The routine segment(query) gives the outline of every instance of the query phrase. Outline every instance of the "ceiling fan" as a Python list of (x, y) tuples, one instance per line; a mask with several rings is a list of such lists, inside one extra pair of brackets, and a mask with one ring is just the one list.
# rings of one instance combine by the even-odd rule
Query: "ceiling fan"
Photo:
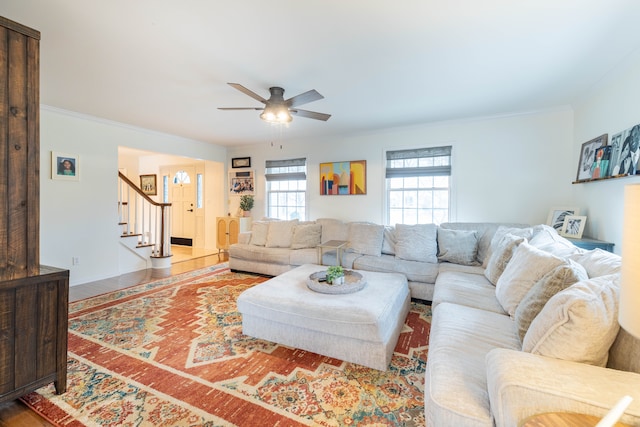
[(328, 114), (316, 112), (295, 108), (298, 106), (325, 98), (315, 90), (311, 90), (295, 96), (286, 100), (283, 98), (284, 89), (280, 87), (273, 87), (269, 88), (270, 96), (268, 100), (239, 84), (235, 83), (228, 83), (229, 85), (264, 104), (264, 107), (219, 107), (220, 110), (261, 110), (260, 118), (268, 122), (275, 123), (287, 123), (292, 121), (292, 114), (302, 117), (326, 121), (332, 116)]

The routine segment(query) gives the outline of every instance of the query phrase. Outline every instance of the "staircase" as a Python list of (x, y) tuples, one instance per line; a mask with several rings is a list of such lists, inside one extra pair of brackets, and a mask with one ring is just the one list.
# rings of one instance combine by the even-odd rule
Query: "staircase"
[(138, 257), (150, 261), (152, 268), (166, 268), (171, 266), (171, 246), (170, 242), (171, 230), (170, 222), (171, 208), (171, 203), (158, 203), (153, 200), (123, 174), (119, 171), (118, 200), (118, 206), (119, 224), (122, 228), (122, 244)]

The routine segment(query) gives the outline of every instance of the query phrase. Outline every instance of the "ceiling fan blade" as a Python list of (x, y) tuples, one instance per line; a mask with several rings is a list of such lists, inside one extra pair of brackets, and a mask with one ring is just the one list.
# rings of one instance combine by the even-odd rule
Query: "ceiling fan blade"
[(289, 109), (290, 113), (301, 117), (309, 118), (319, 120), (326, 121), (332, 116), (329, 114), (322, 113), (310, 111), (298, 109)]
[(325, 98), (315, 90), (310, 90), (306, 92), (295, 96), (285, 101), (285, 105), (289, 107), (293, 107), (304, 104)]
[(227, 83), (234, 88), (255, 99), (265, 104), (267, 103), (267, 100), (261, 96), (241, 85), (236, 83)]
[(260, 111), (265, 109), (261, 107), (218, 107), (218, 109), (223, 110), (256, 110)]

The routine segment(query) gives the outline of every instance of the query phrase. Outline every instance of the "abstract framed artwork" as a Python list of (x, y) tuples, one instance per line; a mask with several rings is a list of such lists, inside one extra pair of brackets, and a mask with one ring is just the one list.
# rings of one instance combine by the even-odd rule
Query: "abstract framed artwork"
[(607, 145), (608, 134), (604, 134), (582, 144), (576, 179), (576, 182), (586, 181), (592, 179), (592, 167), (594, 163), (596, 150), (599, 148)]
[(320, 195), (366, 195), (366, 160), (359, 160), (357, 161), (348, 161), (320, 163)]
[(578, 239), (582, 238), (586, 222), (587, 216), (569, 215), (565, 217), (563, 225), (560, 234), (565, 237)]
[(79, 156), (77, 155), (66, 154), (52, 151), (51, 156), (51, 169), (52, 179), (56, 180), (79, 181), (80, 173), (80, 165)]
[(579, 215), (580, 209), (576, 207), (555, 207), (550, 210), (547, 220), (547, 224), (555, 229), (559, 233), (561, 232), (566, 216), (572, 216)]

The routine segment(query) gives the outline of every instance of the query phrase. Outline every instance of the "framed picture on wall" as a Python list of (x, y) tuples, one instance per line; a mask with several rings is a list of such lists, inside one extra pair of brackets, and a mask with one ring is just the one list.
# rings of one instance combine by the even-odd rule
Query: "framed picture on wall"
[(576, 180), (578, 182), (592, 179), (592, 167), (594, 163), (596, 150), (601, 147), (607, 145), (608, 134), (604, 134), (582, 144)]
[(52, 179), (56, 180), (79, 181), (80, 173), (80, 163), (79, 156), (77, 155), (68, 154), (52, 151), (51, 156), (51, 169)]
[(232, 168), (244, 168), (251, 167), (251, 158), (249, 157), (241, 157), (239, 158), (232, 158)]
[(140, 187), (143, 192), (147, 195), (157, 195), (157, 176), (154, 174), (150, 174), (146, 175), (140, 175)]
[(229, 183), (229, 195), (255, 195), (255, 191), (254, 170), (247, 170), (245, 171), (230, 171), (228, 185)]
[(366, 195), (366, 160), (348, 161), (338, 162), (320, 163), (320, 195)]
[(582, 238), (583, 233), (587, 217), (585, 216), (570, 215), (565, 217), (562, 229), (560, 233), (563, 237), (579, 239)]

